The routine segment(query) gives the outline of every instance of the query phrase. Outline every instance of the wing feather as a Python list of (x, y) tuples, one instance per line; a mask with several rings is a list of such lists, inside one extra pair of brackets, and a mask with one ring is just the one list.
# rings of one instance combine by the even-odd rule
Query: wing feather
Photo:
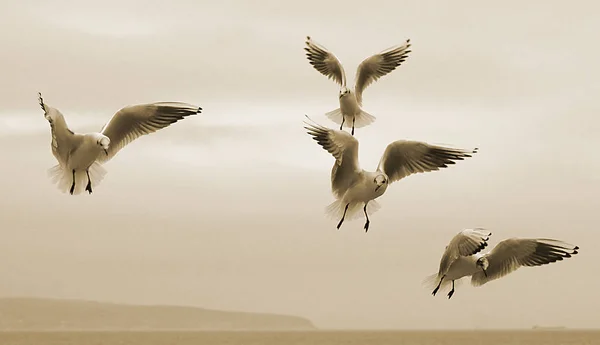
[(178, 102), (157, 102), (157, 103), (134, 105), (123, 108), (116, 113), (106, 125), (102, 128), (101, 133), (109, 137), (110, 142), (108, 154), (101, 153), (97, 160), (101, 163), (109, 160), (113, 157), (124, 147), (141, 136), (155, 132), (189, 116), (195, 115), (201, 112), (202, 108), (190, 104)]
[(310, 64), (319, 72), (328, 78), (333, 80), (343, 87), (346, 86), (346, 79), (345, 72), (338, 58), (324, 47), (314, 41), (307, 35), (305, 51)]
[(322, 147), (331, 154), (336, 160), (333, 166), (331, 175), (332, 191), (337, 198), (341, 198), (347, 190), (356, 182), (361, 170), (358, 159), (358, 141), (351, 135), (344, 131), (327, 128), (316, 123), (312, 124), (305, 122), (308, 133)]
[(539, 238), (540, 239), (530, 239), (512, 238), (500, 242), (490, 253), (486, 255), (489, 265), (485, 272), (478, 272), (471, 277), (471, 284), (474, 286), (480, 286), (488, 282), (502, 277), (511, 273), (523, 266), (539, 266), (548, 264), (568, 258), (578, 253), (579, 247), (559, 240)]
[(361, 62), (357, 69), (355, 87), (355, 93), (358, 104), (362, 106), (362, 94), (365, 89), (374, 82), (393, 71), (404, 62), (411, 51), (409, 48), (411, 46), (409, 38), (403, 45), (392, 47), (385, 50), (377, 54), (371, 56)]
[(53, 154), (61, 166), (65, 166), (68, 161), (69, 154), (73, 147), (76, 140), (74, 132), (70, 130), (62, 113), (57, 109), (45, 104), (41, 94), (38, 91), (38, 101), (41, 108), (44, 112), (45, 119), (49, 122), (51, 130), (51, 148)]
[(481, 228), (475, 228), (473, 229), (466, 229), (461, 231), (454, 236), (446, 248), (440, 262), (438, 276), (441, 277), (446, 274), (453, 262), (461, 256), (470, 256), (478, 253), (485, 248), (488, 244), (489, 237), (492, 235), (491, 232)]
[(434, 171), (444, 168), (458, 161), (471, 156), (471, 154), (476, 153), (478, 149), (470, 150), (457, 149), (438, 146), (416, 141), (398, 140), (388, 145), (380, 161), (377, 169), (388, 175), (391, 183), (399, 180), (412, 174)]

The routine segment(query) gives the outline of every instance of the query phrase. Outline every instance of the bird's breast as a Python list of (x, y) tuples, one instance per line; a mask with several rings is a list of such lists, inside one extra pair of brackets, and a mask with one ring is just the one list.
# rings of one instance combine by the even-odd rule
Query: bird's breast
[(459, 279), (466, 276), (470, 276), (474, 274), (478, 271), (476, 264), (476, 258), (473, 256), (461, 256), (455, 260), (449, 268), (445, 278), (452, 280)]
[(356, 96), (352, 93), (350, 93), (340, 98), (340, 109), (343, 115), (349, 116), (350, 115), (358, 115), (360, 112), (360, 108), (356, 99)]
[(349, 202), (366, 202), (377, 198), (384, 194), (387, 188), (387, 185), (382, 185), (379, 189), (375, 190), (377, 185), (373, 183), (367, 183), (363, 182), (355, 184), (346, 194), (345, 199)]
[(102, 149), (96, 143), (85, 141), (71, 153), (69, 160), (69, 169), (73, 169), (77, 170), (86, 169), (90, 167), (96, 160)]

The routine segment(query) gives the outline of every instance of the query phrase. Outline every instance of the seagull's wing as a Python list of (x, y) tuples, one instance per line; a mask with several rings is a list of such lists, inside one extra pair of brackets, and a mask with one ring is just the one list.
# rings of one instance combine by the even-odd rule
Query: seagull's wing
[(354, 184), (361, 171), (358, 159), (358, 142), (355, 137), (344, 131), (327, 128), (316, 123), (312, 124), (305, 122), (308, 133), (316, 142), (336, 158), (331, 174), (332, 192), (339, 198)]
[(97, 159), (100, 162), (105, 162), (112, 158), (124, 147), (131, 142), (143, 135), (149, 134), (166, 127), (188, 116), (195, 115), (201, 112), (202, 108), (191, 104), (176, 102), (159, 102), (155, 103), (129, 106), (118, 111), (103, 128), (101, 133), (109, 137), (110, 142), (109, 148), (107, 153), (102, 152)]
[(62, 113), (58, 110), (44, 103), (41, 93), (38, 93), (38, 100), (41, 107), (44, 112), (45, 119), (49, 122), (51, 129), (51, 146), (53, 154), (61, 166), (65, 165), (67, 162), (69, 154), (73, 148), (75, 148), (78, 142), (82, 138), (78, 135), (75, 135), (74, 132), (69, 129)]
[(362, 93), (369, 85), (396, 69), (403, 62), (404, 62), (410, 52), (409, 48), (411, 45), (408, 39), (403, 45), (392, 47), (385, 50), (377, 54), (371, 56), (361, 62), (357, 69), (355, 85), (355, 94), (359, 105), (362, 105)]
[(485, 248), (488, 244), (489, 237), (491, 236), (491, 232), (481, 228), (476, 228), (472, 229), (466, 229), (456, 234), (452, 239), (446, 248), (440, 262), (438, 276), (440, 277), (447, 273), (448, 270), (452, 263), (461, 256), (470, 256), (476, 254)]
[(477, 152), (477, 148), (473, 150), (467, 150), (443, 147), (415, 141), (398, 140), (388, 145), (379, 163), (377, 170), (386, 173), (390, 179), (389, 184), (412, 174), (434, 171), (444, 168), (458, 160), (462, 160), (472, 154)]
[(320, 45), (307, 36), (305, 51), (306, 49), (306, 55), (311, 65), (319, 72), (338, 83), (342, 87), (346, 86), (346, 78), (344, 69), (337, 57), (333, 53), (329, 52), (326, 48)]
[(472, 286), (479, 286), (491, 281), (502, 277), (516, 270), (522, 266), (540, 266), (562, 260), (576, 254), (579, 247), (558, 240), (548, 239), (530, 239), (512, 238), (500, 242), (490, 253), (486, 255), (489, 265), (484, 274), (483, 270), (473, 275), (471, 281)]

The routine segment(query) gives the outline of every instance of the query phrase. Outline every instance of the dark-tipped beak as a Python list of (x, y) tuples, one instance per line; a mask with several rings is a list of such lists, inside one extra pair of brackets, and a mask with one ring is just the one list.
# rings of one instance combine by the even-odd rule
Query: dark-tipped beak
[(485, 269), (482, 269), (484, 274), (486, 277), (487, 278), (488, 277), (487, 273)]
[(104, 149), (105, 154), (108, 156), (108, 149)]
[(377, 185), (375, 189), (376, 192), (381, 186), (382, 185)]

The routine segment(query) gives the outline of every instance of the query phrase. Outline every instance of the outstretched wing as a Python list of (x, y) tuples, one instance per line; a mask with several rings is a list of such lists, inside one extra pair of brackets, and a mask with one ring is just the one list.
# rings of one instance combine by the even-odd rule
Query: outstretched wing
[(471, 284), (474, 286), (479, 286), (491, 281), (502, 277), (516, 270), (522, 266), (540, 266), (562, 260), (578, 253), (579, 247), (567, 243), (562, 241), (550, 239), (528, 239), (512, 238), (500, 242), (487, 256), (489, 264), (485, 272), (478, 272), (471, 277)]
[(404, 62), (410, 52), (409, 48), (411, 45), (409, 39), (402, 45), (389, 48), (362, 61), (356, 70), (355, 93), (358, 102), (362, 107), (362, 93), (369, 85), (396, 69), (403, 62)]
[(109, 137), (110, 141), (108, 152), (99, 154), (97, 161), (101, 162), (105, 162), (109, 160), (113, 157), (125, 146), (141, 136), (149, 134), (166, 127), (186, 117), (200, 113), (202, 108), (191, 104), (176, 102), (159, 102), (155, 103), (129, 106), (118, 111), (103, 128), (101, 133)]
[(61, 166), (66, 165), (69, 153), (72, 149), (76, 139), (74, 132), (69, 129), (62, 113), (56, 109), (44, 103), (41, 93), (38, 92), (38, 100), (41, 107), (44, 112), (45, 119), (49, 122), (51, 130), (51, 146), (53, 154)]
[(477, 152), (477, 147), (473, 150), (466, 150), (443, 147), (415, 141), (398, 140), (388, 145), (378, 165), (378, 170), (383, 172), (389, 176), (390, 184), (412, 174), (434, 171), (444, 168), (458, 160), (463, 160), (472, 154)]
[(446, 273), (453, 262), (461, 256), (471, 256), (483, 250), (488, 244), (489, 237), (490, 237), (492, 233), (481, 228), (475, 228), (473, 229), (466, 229), (456, 234), (452, 239), (446, 248), (440, 262), (438, 276), (441, 277)]
[(305, 122), (308, 133), (321, 146), (336, 158), (331, 175), (332, 191), (337, 198), (341, 198), (344, 194), (355, 182), (361, 170), (358, 159), (358, 141), (351, 135), (344, 131), (327, 128), (316, 123), (312, 124)]
[(338, 83), (342, 87), (346, 86), (346, 78), (344, 69), (337, 57), (325, 48), (314, 41), (307, 35), (306, 45), (308, 45), (303, 49), (307, 52), (306, 55), (310, 63), (317, 71)]

